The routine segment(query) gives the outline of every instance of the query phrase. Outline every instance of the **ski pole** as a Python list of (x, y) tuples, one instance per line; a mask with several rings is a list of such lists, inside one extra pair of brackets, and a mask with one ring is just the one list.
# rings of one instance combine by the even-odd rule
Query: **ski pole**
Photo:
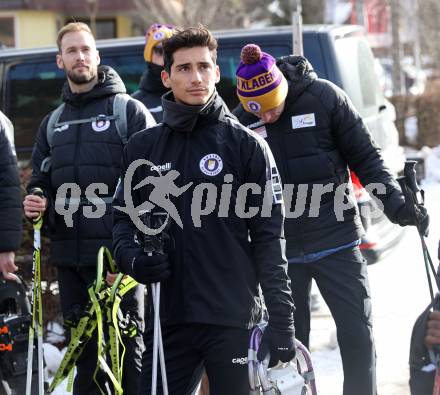
[[(28, 354), (27, 367), (26, 395), (31, 395), (32, 377), (33, 353), (35, 332), (37, 332), (37, 345), (38, 367), (38, 395), (44, 395), (43, 345), (42, 312), (41, 284), (40, 269), (41, 243), (41, 229), (43, 221), (43, 215), (41, 212), (37, 218), (33, 219), (34, 240), (33, 249), (33, 265), (32, 269), (33, 275), (31, 290), (31, 320), (29, 328)], [(43, 197), (43, 191), (39, 188), (35, 188), (32, 193), (37, 196)]]
[[(158, 358), (160, 362), (163, 394), (168, 395), (168, 389), (162, 336), (160, 320), (160, 282), (151, 283), (151, 294), (153, 303), (154, 313), (153, 342), (152, 356), (153, 360), (152, 365), (152, 379), (151, 394), (156, 395), (157, 391), (157, 370)], [(152, 235), (147, 232), (143, 236), (144, 245), (143, 249), (145, 254), (151, 257), (154, 253), (159, 254), (163, 254), (163, 239), (160, 233), (157, 235)], [(169, 215), (166, 213), (164, 221), (160, 223), (160, 217), (163, 217), (163, 213), (152, 213), (149, 209), (140, 213), (140, 217), (144, 225), (146, 225), (148, 229), (152, 229), (153, 222), (156, 226), (159, 224), (158, 228), (167, 223), (169, 219)], [(153, 215), (155, 215), (154, 220), (153, 219)]]
[(158, 356), (161, 369), (162, 384), (163, 390), (163, 395), (168, 395), (168, 391), (165, 362), (161, 329), (159, 312), (160, 310), (160, 281), (151, 285), (153, 302), (154, 308), (154, 324), (153, 347), (153, 355), (152, 378), (152, 389), (151, 391), (152, 395), (156, 395), (157, 389), (157, 368)]
[[(418, 231), (421, 243), (427, 278), (430, 292), (431, 300), (434, 301), (434, 294), (429, 268), (432, 271), (436, 281), (437, 288), (440, 288), (439, 280), (436, 275), (435, 269), (425, 241), (425, 236), (422, 232), (418, 223), (417, 223), (416, 208), (419, 205), (424, 205), (424, 191), (417, 185), (415, 166), (418, 163), (415, 161), (406, 161), (404, 168), (404, 176), (400, 177), (397, 179), (400, 185), (405, 198), (405, 205), (407, 203), (417, 224), (417, 231)], [(419, 203), (418, 194), (420, 193), (422, 199)]]

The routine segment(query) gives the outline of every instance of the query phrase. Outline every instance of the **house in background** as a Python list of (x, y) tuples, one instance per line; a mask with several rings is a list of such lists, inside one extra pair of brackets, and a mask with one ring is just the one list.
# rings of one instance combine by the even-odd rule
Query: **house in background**
[(81, 21), (90, 24), (98, 39), (122, 37), (130, 37), (134, 34), (133, 17), (136, 13), (136, 8), (132, 0), (77, 0), (73, 1), (63, 0), (0, 0), (0, 46), (20, 48), (26, 48), (55, 45), (57, 31), (65, 24), (72, 21)]

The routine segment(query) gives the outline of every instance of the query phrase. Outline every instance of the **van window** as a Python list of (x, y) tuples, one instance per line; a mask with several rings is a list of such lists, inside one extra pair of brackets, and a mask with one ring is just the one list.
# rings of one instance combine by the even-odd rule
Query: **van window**
[(3, 44), (8, 47), (14, 47), (16, 43), (16, 39), (15, 24), (14, 17), (4, 16), (0, 16), (0, 48)]
[[(362, 116), (367, 117), (377, 113), (381, 100), (381, 92), (375, 70), (373, 56), (366, 40), (360, 36), (341, 39), (335, 41), (335, 49), (338, 54), (337, 58), (341, 71), (341, 76), (345, 90)], [(345, 55), (350, 54), (350, 56)]]
[(130, 94), (137, 90), (139, 85), (140, 78), (147, 67), (143, 57), (143, 49), (139, 49), (136, 54), (109, 54), (101, 56), (101, 64), (109, 66), (116, 70), (119, 75), (124, 82), (128, 93)]
[[(241, 47), (227, 48), (229, 47), (222, 47), (220, 42), (218, 51), (217, 64), (219, 64), (221, 76), (220, 81), (217, 85), (217, 88), (220, 95), (226, 103), (231, 111), (238, 105), (239, 101), (236, 92), (236, 81), (235, 72), (239, 64), (240, 58)], [(271, 46), (269, 47), (262, 45), (262, 50), (267, 52), (276, 58), (282, 56), (289, 54), (289, 46)]]
[(64, 72), (58, 69), (54, 61), (48, 62), (43, 62), (23, 63), (11, 66), (7, 71), (6, 84), (7, 99), (8, 106), (6, 110), (10, 118), (14, 120), (16, 148), (17, 152), (21, 152), (24, 147), (28, 149), (34, 145), (34, 141), (36, 129), (44, 116), (60, 104), (61, 100), (61, 89), (65, 79)]
[(323, 57), (323, 53), (316, 34), (303, 34), (303, 41), (304, 55), (311, 64), (314, 70), (317, 74), (319, 78), (329, 79), (326, 70), (325, 64)]

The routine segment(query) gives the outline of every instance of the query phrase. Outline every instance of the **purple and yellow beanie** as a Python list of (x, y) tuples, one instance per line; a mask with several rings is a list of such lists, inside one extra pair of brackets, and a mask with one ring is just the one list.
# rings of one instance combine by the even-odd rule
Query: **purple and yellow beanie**
[(278, 106), (285, 100), (288, 90), (288, 85), (286, 80), (282, 73), (276, 65), (275, 59), (267, 53), (261, 51), (260, 47), (254, 44), (249, 44), (244, 46), (241, 52), (241, 60), (236, 72), (237, 82), (237, 93), (240, 101), (246, 111), (254, 113), (263, 113)]
[(144, 58), (146, 62), (152, 62), (152, 55), (154, 47), (155, 47), (162, 43), (163, 40), (172, 36), (174, 32), (174, 25), (167, 25), (155, 23), (149, 27), (146, 33), (146, 44), (144, 50)]

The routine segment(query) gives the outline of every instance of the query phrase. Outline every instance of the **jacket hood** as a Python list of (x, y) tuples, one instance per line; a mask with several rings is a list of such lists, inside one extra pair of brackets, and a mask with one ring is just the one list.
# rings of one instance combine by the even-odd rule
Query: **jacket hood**
[(169, 90), (169, 89), (164, 86), (162, 82), (161, 76), (161, 72), (163, 69), (163, 67), (147, 61), (147, 68), (143, 74), (140, 81), (139, 88), (147, 92), (150, 92), (159, 96), (161, 96)]
[(126, 89), (122, 80), (115, 70), (108, 66), (100, 66), (98, 69), (98, 82), (90, 91), (81, 93), (73, 93), (67, 81), (64, 84), (62, 92), (62, 97), (63, 101), (77, 107), (83, 105), (85, 105), (98, 98), (114, 95), (118, 93), (126, 93)]
[(287, 98), (291, 101), (300, 96), (303, 92), (313, 81), (317, 79), (317, 75), (309, 61), (305, 58), (301, 56), (290, 55), (290, 56), (281, 57), (277, 61), (277, 66), (286, 78), (289, 85), (289, 90)]
[(226, 105), (215, 90), (211, 97), (206, 104), (198, 106), (187, 105), (176, 102), (173, 95), (173, 92), (169, 92), (162, 96), (162, 105), (164, 110), (163, 119), (163, 123), (168, 125), (172, 129), (176, 131), (186, 132), (190, 132), (195, 128), (196, 124), (203, 124), (207, 123), (211, 120), (218, 119), (222, 119), (227, 115), (234, 117), (230, 114)]

